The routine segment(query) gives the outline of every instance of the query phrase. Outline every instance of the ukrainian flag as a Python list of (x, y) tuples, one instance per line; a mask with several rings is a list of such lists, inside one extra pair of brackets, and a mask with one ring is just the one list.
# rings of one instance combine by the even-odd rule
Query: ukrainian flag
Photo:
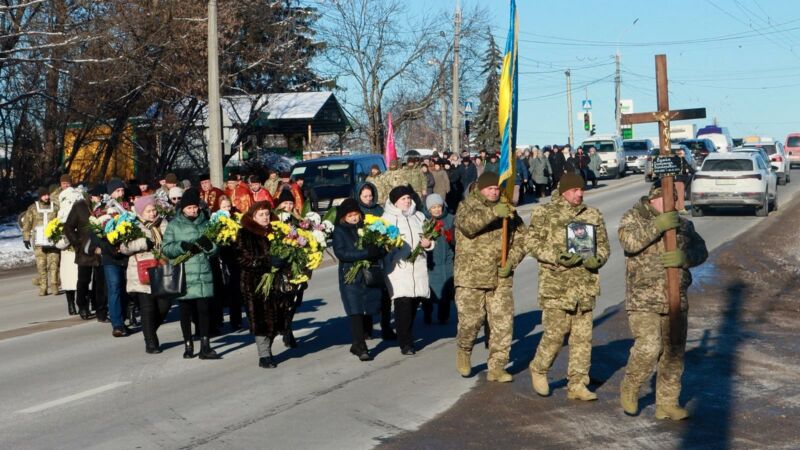
[(518, 19), (515, 0), (510, 0), (510, 23), (500, 77), (498, 101), (498, 114), (501, 148), (499, 163), (499, 176), (500, 184), (504, 187), (508, 200), (512, 198), (515, 182), (515, 151), (516, 145), (518, 66)]

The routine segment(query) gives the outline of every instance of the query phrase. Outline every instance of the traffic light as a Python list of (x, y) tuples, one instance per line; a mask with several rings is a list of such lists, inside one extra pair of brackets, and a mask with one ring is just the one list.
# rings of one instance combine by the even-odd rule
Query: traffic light
[(465, 120), (465, 134), (468, 138), (470, 134), (470, 126), (471, 124), (470, 120)]
[(591, 122), (590, 113), (588, 112), (584, 112), (583, 119), (584, 117), (584, 127), (585, 131), (589, 131), (590, 130)]
[(593, 136), (596, 134), (596, 127), (593, 123), (591, 126), (590, 135)]

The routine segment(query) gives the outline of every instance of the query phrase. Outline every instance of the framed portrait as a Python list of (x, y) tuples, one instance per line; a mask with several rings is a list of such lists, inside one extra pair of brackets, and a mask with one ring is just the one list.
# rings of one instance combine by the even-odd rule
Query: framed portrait
[(584, 258), (591, 256), (596, 256), (596, 226), (583, 222), (571, 222), (567, 224), (566, 237), (566, 245), (568, 253), (575, 253), (579, 254)]

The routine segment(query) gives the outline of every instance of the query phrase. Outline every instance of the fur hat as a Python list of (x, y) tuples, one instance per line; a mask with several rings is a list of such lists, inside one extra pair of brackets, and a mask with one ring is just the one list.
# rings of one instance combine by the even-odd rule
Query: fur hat
[(566, 173), (560, 178), (558, 186), (558, 191), (563, 194), (565, 192), (572, 189), (578, 188), (583, 190), (585, 186), (585, 182), (583, 178), (579, 175), (574, 173)]
[(336, 221), (337, 225), (345, 216), (352, 212), (356, 212), (360, 213), (363, 218), (363, 213), (362, 213), (356, 200), (351, 198), (346, 198), (337, 208), (337, 212)]
[(389, 196), (390, 202), (394, 205), (402, 196), (408, 195), (412, 197), (414, 196), (414, 192), (409, 186), (405, 185), (401, 185), (394, 188), (390, 191)]
[(196, 188), (191, 188), (184, 191), (183, 195), (179, 204), (179, 209), (183, 209), (188, 206), (200, 206), (200, 191)]
[(477, 189), (481, 190), (487, 187), (494, 186), (499, 186), (499, 176), (495, 173), (491, 171), (484, 171), (481, 175), (477, 180)]

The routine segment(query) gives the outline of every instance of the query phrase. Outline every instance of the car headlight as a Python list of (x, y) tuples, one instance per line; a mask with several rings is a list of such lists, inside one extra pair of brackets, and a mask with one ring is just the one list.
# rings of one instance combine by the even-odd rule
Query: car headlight
[(612, 159), (611, 161), (610, 159), (610, 164), (613, 165), (617, 165), (617, 161), (616, 159)]
[(346, 198), (337, 198), (332, 201), (331, 206), (337, 206), (341, 205)]

